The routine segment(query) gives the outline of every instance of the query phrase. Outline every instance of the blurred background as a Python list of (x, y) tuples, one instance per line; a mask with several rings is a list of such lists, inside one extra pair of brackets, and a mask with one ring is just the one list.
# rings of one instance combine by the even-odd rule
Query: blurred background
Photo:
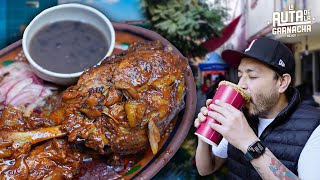
[[(10, 44), (22, 38), (23, 31), (33, 18), (43, 10), (56, 5), (73, 2), (85, 4), (94, 7), (102, 12), (112, 21), (135, 25), (150, 29), (160, 34), (178, 48), (188, 59), (194, 75), (197, 86), (197, 113), (204, 104), (206, 99), (212, 97), (218, 84), (222, 80), (228, 80), (232, 82), (237, 82), (237, 70), (229, 67), (220, 56), (221, 52), (226, 49), (231, 49), (243, 51), (252, 40), (259, 37), (267, 37), (279, 40), (286, 44), (294, 54), (296, 64), (295, 77), (295, 86), (299, 89), (304, 103), (319, 107), (320, 99), (320, 14), (319, 0), (17, 0), (13, 1), (5, 0), (0, 0), (0, 49), (4, 48)], [(195, 130), (192, 126), (182, 146), (171, 160), (153, 179), (223, 179), (227, 171), (225, 167), (215, 174), (205, 177), (200, 177), (196, 171), (194, 158), (197, 140), (194, 134)], [(312, 19), (312, 31), (308, 33), (301, 33), (294, 37), (288, 37), (284, 35), (272, 35), (272, 16), (273, 12), (287, 11), (289, 4), (293, 4), (295, 9), (310, 10)]]

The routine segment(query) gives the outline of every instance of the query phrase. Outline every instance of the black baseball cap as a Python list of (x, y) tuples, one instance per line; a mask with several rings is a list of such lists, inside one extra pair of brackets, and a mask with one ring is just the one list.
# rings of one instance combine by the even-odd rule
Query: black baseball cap
[(289, 48), (285, 45), (279, 41), (267, 38), (259, 38), (252, 41), (248, 48), (242, 53), (237, 51), (231, 50), (226, 50), (222, 52), (222, 59), (232, 67), (237, 68), (241, 62), (242, 58), (247, 57), (253, 58), (262, 62), (270, 66), (274, 70), (281, 75), (286, 73), (290, 74), (291, 78), (294, 78), (295, 67), (295, 63), (293, 55)]

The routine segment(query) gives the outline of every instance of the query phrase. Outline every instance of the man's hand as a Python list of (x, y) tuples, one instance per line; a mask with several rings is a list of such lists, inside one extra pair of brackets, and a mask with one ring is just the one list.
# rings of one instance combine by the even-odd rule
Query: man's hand
[(194, 122), (194, 126), (197, 128), (199, 127), (200, 123), (205, 121), (206, 119), (207, 114), (208, 116), (208, 108), (207, 108), (209, 105), (210, 103), (211, 105), (212, 99), (208, 99), (206, 102), (206, 105), (207, 107), (203, 107), (199, 110), (201, 111), (199, 112), (197, 117)]
[[(205, 142), (200, 139), (199, 139), (195, 157), (196, 161), (197, 171), (198, 169), (199, 174), (203, 176), (208, 175), (214, 172), (222, 166), (225, 161), (225, 159), (219, 157), (214, 155), (212, 155), (211, 146)], [(211, 104), (212, 100), (213, 99), (209, 99), (205, 102), (207, 107), (202, 107), (197, 117), (194, 122), (194, 126), (197, 128), (199, 127), (200, 123), (205, 121), (208, 114), (208, 105)]]
[[(215, 101), (215, 102), (209, 105), (209, 108), (213, 110), (206, 113), (214, 119), (222, 124), (211, 123), (210, 126), (215, 130), (221, 134), (229, 143), (240, 150), (245, 154), (249, 145), (258, 140), (258, 138), (253, 131), (249, 125), (243, 113), (231, 105), (218, 100)], [(199, 112), (198, 119), (203, 119)]]

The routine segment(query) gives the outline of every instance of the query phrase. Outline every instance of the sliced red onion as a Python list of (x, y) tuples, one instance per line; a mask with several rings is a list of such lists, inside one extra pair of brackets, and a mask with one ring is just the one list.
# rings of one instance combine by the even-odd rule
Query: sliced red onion
[(8, 103), (17, 95), (18, 95), (23, 88), (31, 84), (34, 81), (30, 78), (27, 78), (19, 81), (13, 86), (11, 88), (8, 92), (6, 96), (6, 103)]
[(25, 111), (26, 116), (31, 113), (35, 107), (44, 105), (44, 98), (45, 98), (53, 94), (52, 90), (53, 91), (58, 89), (57, 87), (53, 86), (44, 85), (44, 81), (36, 76), (32, 71), (29, 64), (22, 62), (15, 62), (6, 67), (0, 68), (0, 80), (1, 78), (0, 87), (0, 111), (5, 107), (3, 106), (10, 104), (16, 107), (22, 107)]

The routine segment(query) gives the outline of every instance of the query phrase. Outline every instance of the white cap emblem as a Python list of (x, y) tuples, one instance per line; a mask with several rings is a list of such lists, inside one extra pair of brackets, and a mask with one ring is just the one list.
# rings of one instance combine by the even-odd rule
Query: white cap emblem
[(247, 49), (245, 49), (245, 52), (249, 51), (256, 40), (256, 39), (252, 41)]
[(285, 64), (281, 58), (278, 63), (278, 65), (283, 66), (281, 67), (285, 67)]

